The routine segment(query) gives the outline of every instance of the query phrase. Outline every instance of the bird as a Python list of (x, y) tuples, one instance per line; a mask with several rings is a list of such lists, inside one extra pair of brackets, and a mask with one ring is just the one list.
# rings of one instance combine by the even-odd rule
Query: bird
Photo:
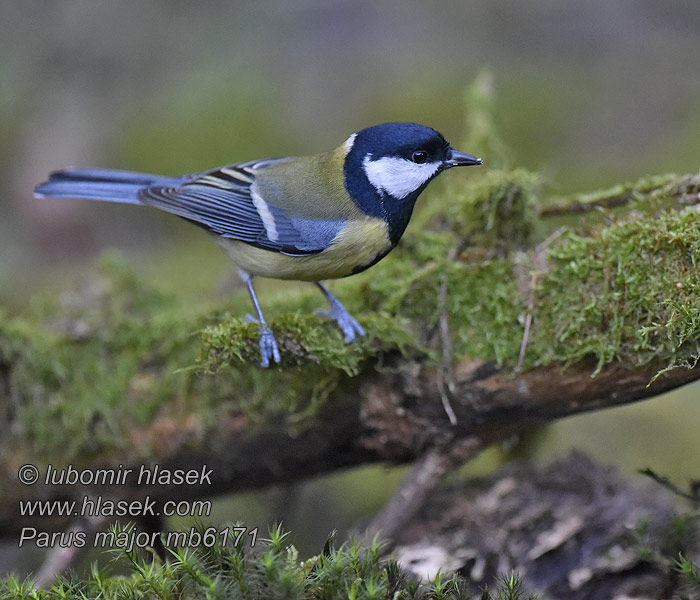
[(455, 150), (438, 131), (424, 125), (406, 122), (391, 122), (370, 126), (352, 134), (336, 149), (315, 155), (264, 159), (235, 163), (194, 174), (166, 176), (120, 170), (92, 168), (69, 168), (54, 172), (33, 190), (36, 198), (72, 198), (150, 206), (178, 216), (208, 231), (234, 262), (250, 296), (257, 318), (247, 314), (247, 320), (258, 324), (262, 368), (281, 361), (279, 346), (263, 312), (252, 281), (255, 276), (314, 282), (330, 304), (330, 308), (319, 313), (337, 322), (347, 344), (367, 334), (322, 281), (354, 275), (371, 267), (396, 247), (408, 224), (418, 196), (436, 176), (453, 167), (483, 164), (480, 158)]

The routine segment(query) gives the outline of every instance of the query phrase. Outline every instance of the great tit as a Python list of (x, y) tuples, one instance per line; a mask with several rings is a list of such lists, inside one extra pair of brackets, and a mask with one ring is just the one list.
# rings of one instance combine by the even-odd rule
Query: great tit
[(49, 180), (35, 187), (35, 195), (40, 198), (78, 198), (151, 206), (179, 216), (209, 231), (238, 267), (257, 313), (257, 319), (248, 315), (249, 320), (257, 322), (261, 333), (260, 346), (263, 367), (268, 367), (271, 360), (280, 363), (280, 353), (274, 335), (265, 318), (253, 286), (253, 276), (315, 282), (330, 303), (330, 309), (321, 313), (339, 323), (347, 344), (366, 332), (320, 281), (352, 275), (373, 266), (396, 246), (409, 221), (417, 198), (431, 180), (443, 171), (455, 166), (481, 165), (483, 160), (452, 149), (443, 136), (433, 129), (419, 124), (394, 122), (372, 126), (353, 134), (335, 150), (311, 156), (268, 159), (233, 164), (196, 174), (172, 177), (106, 169), (68, 169), (52, 173)]

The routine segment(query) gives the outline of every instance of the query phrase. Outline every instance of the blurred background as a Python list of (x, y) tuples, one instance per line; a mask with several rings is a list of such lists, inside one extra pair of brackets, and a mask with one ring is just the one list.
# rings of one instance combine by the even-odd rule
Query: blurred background
[[(584, 192), (656, 172), (697, 172), (700, 165), (700, 4), (695, 0), (633, 0), (577, 2), (492, 0), (426, 2), (419, 0), (314, 0), (276, 1), (90, 0), (24, 1), (0, 3), (0, 306), (11, 314), (20, 313), (33, 293), (62, 289), (107, 249), (118, 248), (132, 265), (193, 300), (218, 294), (232, 271), (225, 257), (203, 233), (174, 217), (132, 207), (81, 201), (32, 199), (32, 188), (52, 171), (70, 165), (121, 168), (169, 174), (193, 172), (234, 161), (328, 150), (362, 127), (389, 120), (413, 120), (433, 126), (454, 141), (463, 137), (463, 90), (484, 67), (494, 74), (500, 130), (516, 165), (545, 173), (552, 193)], [(570, 419), (548, 429), (536, 452), (543, 461), (578, 447), (629, 472), (648, 465), (679, 481), (699, 476), (700, 385), (643, 404)], [(216, 519), (242, 520), (261, 527), (283, 516), (303, 554), (317, 551), (331, 528), (343, 530), (382, 504), (403, 471), (374, 468), (338, 474), (290, 490), (272, 490), (217, 502)], [(471, 469), (486, 470), (498, 460), (496, 450)]]

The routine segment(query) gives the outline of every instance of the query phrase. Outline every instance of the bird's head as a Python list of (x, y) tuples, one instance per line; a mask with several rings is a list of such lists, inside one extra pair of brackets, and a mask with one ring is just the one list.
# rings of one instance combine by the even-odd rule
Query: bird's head
[(364, 129), (346, 139), (345, 181), (348, 192), (358, 205), (369, 215), (385, 218), (389, 225), (392, 241), (397, 242), (407, 224), (416, 199), (431, 180), (444, 170), (457, 166), (481, 165), (482, 159), (454, 150), (440, 133), (429, 127), (413, 123), (394, 122), (381, 124)]

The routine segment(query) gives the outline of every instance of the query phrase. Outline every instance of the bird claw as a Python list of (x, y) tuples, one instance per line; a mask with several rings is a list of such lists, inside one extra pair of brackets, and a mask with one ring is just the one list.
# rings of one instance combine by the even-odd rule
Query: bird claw
[(281, 357), (277, 342), (272, 330), (267, 324), (260, 323), (260, 321), (248, 313), (245, 321), (257, 324), (260, 334), (260, 340), (259, 344), (262, 359), (260, 365), (262, 368), (268, 368), (271, 360), (279, 364), (281, 361)]
[(350, 314), (340, 301), (331, 301), (331, 309), (318, 309), (314, 312), (321, 316), (332, 319), (336, 322), (344, 335), (344, 340), (346, 344), (351, 343), (355, 340), (357, 335), (364, 337), (366, 333), (362, 326)]

